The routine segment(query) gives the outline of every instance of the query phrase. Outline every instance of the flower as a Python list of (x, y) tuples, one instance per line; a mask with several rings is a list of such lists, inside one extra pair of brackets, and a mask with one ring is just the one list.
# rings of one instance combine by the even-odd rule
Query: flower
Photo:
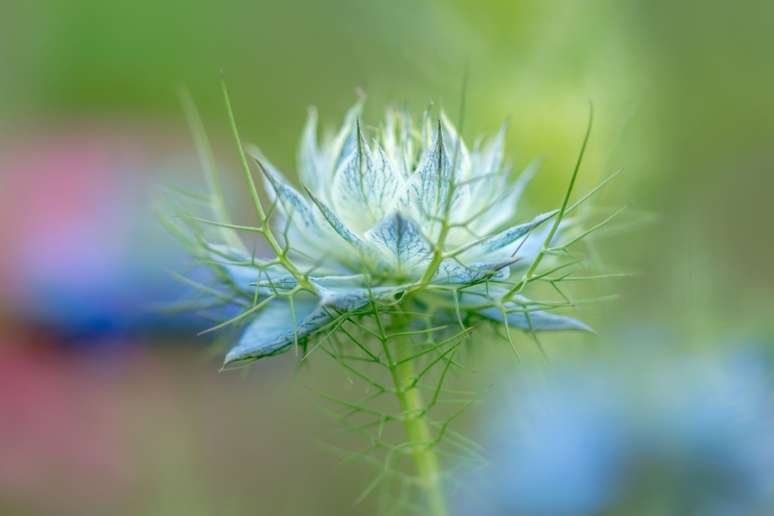
[[(298, 159), (298, 174), (306, 193), (296, 187), (256, 148), (247, 149), (264, 178), (264, 187), (272, 203), (268, 210), (257, 206), (262, 225), (252, 230), (263, 233), (277, 257), (264, 261), (251, 256), (229, 231), (240, 228), (220, 221), (219, 230), (228, 232), (222, 242), (198, 237), (197, 255), (212, 266), (215, 273), (248, 308), (234, 319), (250, 319), (237, 345), (226, 355), (226, 366), (284, 352), (294, 343), (328, 327), (339, 317), (364, 311), (373, 304), (396, 304), (409, 294), (432, 308), (434, 318), (480, 317), (530, 331), (587, 330), (588, 326), (574, 319), (540, 310), (521, 294), (518, 282), (544, 252), (544, 244), (552, 244), (568, 226), (556, 209), (516, 224), (522, 192), (535, 171), (531, 166), (513, 182), (504, 153), (504, 126), (494, 137), (469, 148), (443, 112), (436, 121), (426, 112), (418, 123), (407, 114), (390, 109), (379, 128), (365, 127), (361, 121), (362, 101), (349, 110), (340, 129), (318, 141), (316, 112), (312, 109), (303, 133)], [(255, 188), (248, 169), (248, 183)]]
[(774, 500), (774, 442), (770, 436), (774, 415), (771, 395), (774, 379), (769, 343), (735, 343), (727, 348), (688, 354), (674, 353), (679, 347), (672, 338), (633, 335), (610, 355), (561, 362), (548, 371), (531, 372), (508, 384), (493, 397), (492, 418), (486, 418), (483, 441), (496, 453), (480, 471), (467, 471), (458, 478), (459, 491), (455, 493), (455, 514), (519, 515), (670, 514), (690, 514), (768, 514)]

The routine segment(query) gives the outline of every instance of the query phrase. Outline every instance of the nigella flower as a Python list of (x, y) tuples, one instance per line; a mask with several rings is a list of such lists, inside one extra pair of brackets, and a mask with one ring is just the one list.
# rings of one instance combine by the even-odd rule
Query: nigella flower
[[(389, 110), (379, 127), (366, 126), (361, 119), (361, 102), (347, 113), (341, 129), (318, 140), (316, 112), (311, 111), (301, 140), (297, 173), (302, 187), (297, 187), (256, 148), (248, 149), (272, 204), (264, 211), (249, 170), (245, 169), (260, 220), (257, 227), (235, 226), (222, 219), (212, 223), (222, 231), (220, 241), (197, 235), (196, 254), (211, 267), (245, 309), (235, 320), (247, 323), (241, 337), (226, 358), (226, 366), (284, 352), (288, 347), (332, 326), (342, 316), (365, 313), (379, 305), (412, 301), (436, 321), (489, 319), (528, 331), (586, 330), (588, 326), (572, 318), (543, 310), (522, 295), (523, 288), (549, 245), (554, 245), (570, 226), (558, 209), (522, 220), (521, 194), (535, 171), (531, 167), (514, 180), (504, 153), (505, 129), (501, 129), (493, 138), (468, 146), (444, 113), (434, 119), (427, 112), (418, 122), (405, 113)], [(277, 256), (262, 260), (248, 252), (234, 232), (239, 229), (262, 233)]]
[(497, 452), (483, 469), (460, 476), (454, 514), (521, 515), (671, 514), (732, 515), (770, 515), (774, 496), (774, 442), (771, 438), (774, 409), (771, 399), (774, 377), (768, 343), (737, 343), (734, 348), (681, 355), (674, 352), (679, 346), (659, 334), (661, 340), (634, 336), (622, 347), (625, 353), (559, 364), (551, 371), (525, 375), (498, 394), (485, 428), (489, 447)]

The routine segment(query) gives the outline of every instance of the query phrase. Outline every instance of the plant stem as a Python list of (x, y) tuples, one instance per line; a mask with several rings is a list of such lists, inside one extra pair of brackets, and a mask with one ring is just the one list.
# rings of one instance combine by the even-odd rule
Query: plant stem
[(416, 375), (413, 360), (403, 360), (412, 355), (412, 347), (409, 338), (400, 337), (391, 339), (395, 346), (395, 357), (390, 353), (385, 341), (384, 345), (396, 393), (404, 419), (404, 429), (409, 443), (420, 486), (426, 497), (429, 513), (433, 516), (444, 516), (448, 514), (441, 482), (439, 462), (433, 446), (433, 438), (426, 417), (426, 407), (420, 391), (414, 383)]

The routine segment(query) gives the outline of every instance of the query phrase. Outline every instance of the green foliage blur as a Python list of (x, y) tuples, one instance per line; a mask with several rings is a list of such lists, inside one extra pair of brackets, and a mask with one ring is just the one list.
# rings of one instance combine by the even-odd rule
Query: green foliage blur
[(589, 98), (596, 107), (598, 121), (581, 181), (587, 187), (617, 168), (625, 172), (606, 201), (657, 215), (656, 224), (618, 239), (625, 265), (637, 268), (641, 278), (624, 286), (628, 299), (617, 316), (674, 321), (694, 333), (723, 331), (729, 327), (759, 330), (773, 281), (769, 266), (773, 255), (766, 207), (771, 190), (772, 70), (767, 64), (771, 43), (767, 22), (773, 13), (765, 3), (594, 1), (365, 2), (341, 0), (325, 2), (228, 2), (216, 3), (151, 2), (113, 3), (79, 0), (13, 3), (5, 7), (0, 54), (3, 64), (0, 106), (3, 133), (12, 134), (21, 128), (89, 117), (162, 121), (184, 134), (175, 89), (183, 83), (193, 91), (214, 134), (223, 134), (224, 113), (216, 82), (222, 71), (230, 84), (246, 139), (256, 142), (280, 164), (292, 169), (296, 141), (308, 105), (317, 105), (324, 121), (335, 122), (360, 88), (369, 95), (368, 113), (377, 115), (385, 103), (394, 102), (419, 110), (432, 101), (457, 114), (465, 69), (470, 74), (465, 125), (468, 136), (495, 129), (504, 118), (510, 123), (509, 148), (517, 163), (543, 156), (544, 170), (529, 193), (538, 204), (554, 202), (562, 188), (581, 135)]
[[(119, 127), (163, 157), (176, 155), (190, 167), (165, 176), (163, 167), (132, 170), (143, 185), (161, 184), (175, 176), (195, 185), (201, 179), (176, 92), (184, 84), (197, 100), (230, 183), (235, 212), (248, 218), (217, 80), (227, 79), (244, 139), (257, 145), (292, 176), (296, 147), (308, 106), (317, 106), (324, 124), (336, 124), (359, 91), (367, 93), (366, 116), (374, 120), (389, 102), (419, 111), (432, 102), (458, 118), (464, 96), (464, 137), (494, 132), (504, 120), (509, 123), (508, 150), (518, 169), (539, 156), (544, 165), (526, 195), (535, 211), (556, 206), (567, 184), (592, 101), (596, 119), (587, 161), (580, 172), (579, 191), (586, 191), (615, 170), (623, 172), (595, 201), (604, 208), (627, 206), (623, 223), (597, 239), (599, 258), (610, 272), (636, 272), (633, 277), (607, 281), (595, 294), (620, 293), (617, 301), (584, 308), (584, 314), (603, 335), (624, 335), (630, 327), (658, 329), (686, 350), (749, 339), (774, 337), (772, 194), (774, 187), (774, 69), (771, 65), (773, 6), (763, 2), (579, 1), (567, 0), (333, 1), (107, 2), (92, 0), (4, 2), (0, 33), (0, 153), (34, 142), (37, 134), (86, 123)], [(299, 428), (318, 420), (263, 396), (234, 401), (211, 417), (193, 408), (201, 422), (175, 418), (164, 411), (182, 400), (189, 407), (196, 406), (194, 395), (214, 404), (265, 384), (257, 380), (190, 394), (205, 370), (207, 385), (220, 385), (215, 363), (198, 355), (166, 382), (157, 378), (159, 389), (170, 389), (151, 410), (164, 413), (158, 430), (134, 398), (136, 377), (108, 382), (107, 392), (134, 400), (117, 402), (116, 412), (139, 419), (149, 441), (163, 433), (142, 463), (155, 473), (151, 481), (135, 473), (128, 483), (155, 501), (147, 506), (126, 504), (128, 514), (245, 514), (248, 507), (270, 514), (363, 514), (366, 506), (350, 506), (359, 491), (345, 466), (329, 476), (329, 460), (316, 451), (313, 432)], [(31, 513), (83, 514), (74, 498), (87, 499), (95, 493), (57, 494), (52, 507), (31, 496), (18, 498), (0, 488), (0, 512)], [(293, 380), (292, 356), (272, 366), (261, 362), (253, 379), (266, 377), (279, 397)], [(234, 487), (192, 471), (210, 464), (223, 476), (256, 469), (259, 473)], [(253, 426), (262, 440), (253, 456), (219, 439), (250, 439)], [(18, 220), (5, 218), (0, 224), (4, 247), (14, 248)], [(12, 183), (0, 173), (0, 204), (14, 196)], [(156, 368), (129, 367), (123, 374), (165, 375)], [(166, 350), (157, 357), (170, 368), (181, 358)], [(292, 427), (279, 441), (288, 449), (288, 464), (271, 442)], [(245, 463), (221, 465), (217, 453)], [(295, 471), (306, 469), (301, 482), (294, 483)], [(22, 324), (12, 318), (3, 324), (14, 329)], [(0, 302), (14, 304), (0, 288)], [(602, 345), (584, 342), (573, 350)], [(143, 491), (146, 481), (159, 490)], [(326, 489), (327, 481), (344, 487)], [(206, 429), (188, 433), (198, 423)]]

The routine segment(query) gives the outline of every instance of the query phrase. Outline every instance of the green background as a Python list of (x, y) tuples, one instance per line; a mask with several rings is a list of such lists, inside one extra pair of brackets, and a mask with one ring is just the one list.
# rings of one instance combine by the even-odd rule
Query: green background
[[(336, 123), (361, 89), (369, 96), (365, 115), (374, 121), (385, 104), (396, 103), (418, 111), (432, 101), (458, 117), (464, 75), (468, 74), (464, 135), (470, 139), (509, 120), (508, 153), (517, 165), (542, 156), (543, 168), (526, 195), (535, 209), (554, 207), (561, 197), (583, 134), (590, 99), (597, 118), (579, 186), (584, 191), (615, 170), (623, 172), (596, 201), (603, 207), (627, 206), (630, 228), (599, 240), (598, 250), (610, 271), (634, 271), (636, 276), (599, 286), (600, 293), (620, 293), (618, 301), (582, 309), (603, 336), (598, 341), (571, 339), (574, 352), (615, 345), (633, 331), (654, 329), (674, 346), (689, 349), (771, 337), (774, 243), (770, 210), (774, 172), (774, 71), (772, 67), (771, 4), (750, 2), (590, 1), (461, 1), (195, 2), (106, 2), (73, 0), (5, 3), (0, 28), (0, 151), (7, 153), (80, 127), (106, 127), (147, 150), (146, 166), (129, 172), (142, 190), (164, 183), (196, 184), (200, 178), (175, 90), (184, 84), (196, 98), (229, 179), (234, 211), (247, 217), (218, 85), (221, 74), (227, 78), (244, 139), (254, 142), (292, 175), (296, 145), (308, 106), (316, 105), (326, 126)], [(361, 514), (368, 505), (350, 505), (364, 485), (363, 472), (351, 464), (338, 465), (316, 445), (319, 436), (333, 430), (302, 386), (333, 381), (324, 364), (296, 373), (291, 356), (258, 364), (248, 378), (217, 374), (217, 361), (196, 343), (149, 334), (140, 354), (109, 375), (68, 350), (52, 368), (79, 381), (65, 402), (85, 406), (85, 428), (111, 420), (123, 455), (108, 481), (90, 467), (69, 475), (68, 459), (37, 458), (39, 470), (22, 486), (0, 479), (0, 505), (14, 513), (105, 514), (243, 514)], [(15, 298), (0, 285), (1, 329), (11, 347), (35, 331), (15, 308)], [(30, 211), (21, 210), (0, 220), (3, 245), (10, 253), (23, 236), (17, 229)], [(0, 170), (0, 201), (7, 203), (15, 196), (13, 174)], [(551, 340), (552, 353), (563, 353), (562, 342)], [(157, 263), (159, 268), (175, 269), (175, 263)]]

